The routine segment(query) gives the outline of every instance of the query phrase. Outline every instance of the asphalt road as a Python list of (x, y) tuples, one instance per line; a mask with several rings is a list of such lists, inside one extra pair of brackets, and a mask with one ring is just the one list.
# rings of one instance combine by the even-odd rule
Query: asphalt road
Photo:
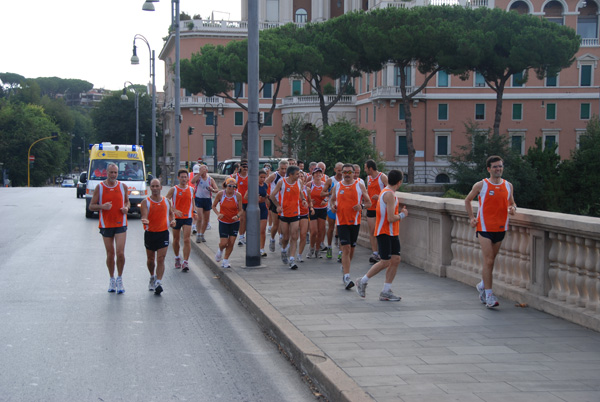
[(146, 268), (141, 223), (138, 218), (130, 218), (127, 240), (124, 277), (125, 294), (119, 295), (107, 292), (109, 278), (105, 264), (105, 255), (97, 220), (84, 218), (85, 199), (76, 199), (75, 189), (51, 188), (1, 188), (0, 196), (0, 401), (298, 401), (316, 400), (301, 376), (266, 338), (239, 304), (202, 265), (202, 261), (192, 258), (190, 272), (184, 273), (172, 268), (173, 252), (169, 250), (162, 297), (147, 291), (148, 273)]

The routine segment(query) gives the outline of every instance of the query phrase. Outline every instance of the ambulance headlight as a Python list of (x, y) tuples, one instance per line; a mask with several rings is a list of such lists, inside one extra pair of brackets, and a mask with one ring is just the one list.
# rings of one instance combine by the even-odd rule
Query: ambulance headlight
[(137, 196), (140, 195), (140, 191), (138, 190), (132, 190), (131, 193), (131, 195)]

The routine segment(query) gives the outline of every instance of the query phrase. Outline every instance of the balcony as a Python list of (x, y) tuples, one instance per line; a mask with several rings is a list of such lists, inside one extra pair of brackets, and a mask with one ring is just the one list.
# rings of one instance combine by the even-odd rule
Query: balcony
[[(290, 96), (283, 98), (282, 106), (296, 106), (300, 105), (305, 106), (319, 106), (319, 97), (316, 95), (300, 95), (296, 96)], [(351, 105), (355, 104), (356, 100), (356, 95), (342, 95), (342, 96), (336, 105)], [(325, 104), (328, 104), (335, 100), (338, 95), (325, 95)]]
[(599, 39), (597, 38), (582, 38), (581, 41), (581, 47), (596, 47), (600, 46)]
[[(371, 90), (371, 99), (399, 99), (402, 97), (401, 90), (400, 86), (390, 86), (386, 87), (378, 87)], [(406, 89), (407, 94), (411, 93), (415, 90), (415, 86), (407, 86)]]
[(390, 7), (403, 8), (410, 8), (418, 6), (439, 6), (448, 5), (452, 6), (457, 5), (473, 9), (481, 7), (494, 8), (495, 0), (411, 0), (405, 1), (399, 0), (401, 1), (383, 1), (374, 6), (373, 8), (381, 8), (381, 9)]
[(213, 96), (214, 97), (196, 96), (182, 96), (180, 99), (180, 107), (203, 107), (207, 103), (208, 103), (214, 106), (220, 103), (224, 105), (225, 103), (225, 99), (221, 97)]
[[(187, 32), (197, 32), (219, 34), (239, 34), (246, 35), (247, 33), (248, 21), (206, 20), (201, 19), (199, 20), (191, 20), (181, 21), (181, 33), (184, 34)], [(283, 22), (271, 22), (263, 21), (259, 23), (259, 30), (262, 30), (272, 28), (276, 28), (288, 24)], [(304, 23), (298, 23), (296, 25), (303, 27)]]

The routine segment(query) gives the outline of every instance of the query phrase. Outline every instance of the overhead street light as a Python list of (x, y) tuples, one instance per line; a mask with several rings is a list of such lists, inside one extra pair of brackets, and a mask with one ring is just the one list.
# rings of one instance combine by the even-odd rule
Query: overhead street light
[[(153, 175), (157, 176), (156, 169), (156, 98), (155, 75), (155, 51), (151, 49), (148, 40), (143, 35), (135, 34), (133, 42), (133, 54), (131, 58), (131, 64), (135, 65), (139, 65), (139, 58), (136, 53), (136, 47), (135, 43), (136, 39), (142, 40), (148, 47), (150, 58), (150, 76), (152, 80), (152, 128), (152, 160), (151, 171)], [(153, 7), (152, 2), (148, 3)]]
[(121, 100), (127, 101), (129, 99), (127, 95), (127, 88), (129, 87), (133, 88), (133, 90), (135, 94), (135, 99), (136, 121), (136, 139), (135, 144), (139, 146), (139, 94), (135, 87), (130, 81), (125, 81), (123, 91), (121, 96)]
[[(174, 175), (173, 179), (175, 183), (177, 171), (179, 170), (180, 162), (180, 126), (182, 119), (180, 105), (180, 93), (181, 89), (180, 80), (180, 15), (179, 0), (171, 0), (171, 25), (175, 27), (175, 79), (174, 84), (175, 88), (174, 93), (175, 100), (174, 123), (175, 148), (174, 151)], [(155, 9), (153, 3), (159, 0), (146, 0), (143, 5), (142, 9), (146, 11), (154, 11)]]

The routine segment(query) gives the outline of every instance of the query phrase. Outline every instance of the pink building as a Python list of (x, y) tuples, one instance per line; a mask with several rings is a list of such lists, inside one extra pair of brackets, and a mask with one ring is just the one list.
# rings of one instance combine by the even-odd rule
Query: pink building
[[(539, 80), (532, 73), (525, 85), (513, 80), (505, 91), (500, 132), (510, 136), (511, 145), (524, 155), (540, 136), (545, 144), (557, 142), (560, 158), (568, 158), (590, 118), (599, 111), (600, 83), (596, 78), (600, 49), (598, 35), (598, 17), (599, 5), (596, 1), (530, 0), (482, 0), (466, 1), (422, 0), (391, 2), (375, 0), (300, 0), (259, 0), (259, 21), (261, 29), (291, 22), (323, 21), (352, 10), (391, 7), (410, 7), (433, 4), (459, 4), (469, 7), (493, 7), (536, 15), (573, 28), (582, 38), (581, 47), (572, 66), (562, 71), (556, 78)], [(415, 183), (447, 182), (450, 178), (447, 158), (466, 142), (464, 123), (471, 119), (485, 129), (493, 125), (496, 93), (486, 86), (481, 76), (473, 72), (467, 82), (440, 72), (411, 104), (416, 155), (415, 161)], [(330, 112), (330, 124), (342, 118), (353, 121), (372, 132), (372, 140), (390, 169), (395, 166), (407, 171), (406, 131), (398, 84), (400, 77), (397, 67), (389, 63), (380, 71), (354, 79), (353, 84), (357, 94), (345, 96)], [(220, 98), (206, 98), (201, 95), (189, 93), (182, 87), (181, 161), (195, 160), (201, 157), (211, 166), (214, 135), (213, 114), (218, 112), (218, 160), (240, 156), (241, 134), (247, 114), (235, 104)], [(260, 157), (278, 156), (283, 125), (294, 115), (321, 126), (321, 118), (317, 97), (311, 94), (310, 85), (300, 77), (291, 77), (282, 83), (275, 112), (260, 131), (259, 150)], [(181, 24), (181, 58), (188, 58), (206, 43), (221, 44), (247, 37), (246, 21), (227, 21), (193, 20), (193, 28), (187, 20)], [(159, 57), (167, 63), (164, 112), (165, 155), (173, 154), (173, 75), (174, 35), (171, 35)], [(269, 111), (272, 89), (268, 85), (261, 93), (261, 111)], [(413, 66), (407, 73), (410, 86), (419, 86), (424, 79)], [(247, 85), (240, 84), (236, 88), (243, 103), (247, 103), (246, 95)], [(247, 19), (247, 3), (242, 1), (242, 20)], [(189, 125), (195, 128), (193, 135), (186, 139)]]

